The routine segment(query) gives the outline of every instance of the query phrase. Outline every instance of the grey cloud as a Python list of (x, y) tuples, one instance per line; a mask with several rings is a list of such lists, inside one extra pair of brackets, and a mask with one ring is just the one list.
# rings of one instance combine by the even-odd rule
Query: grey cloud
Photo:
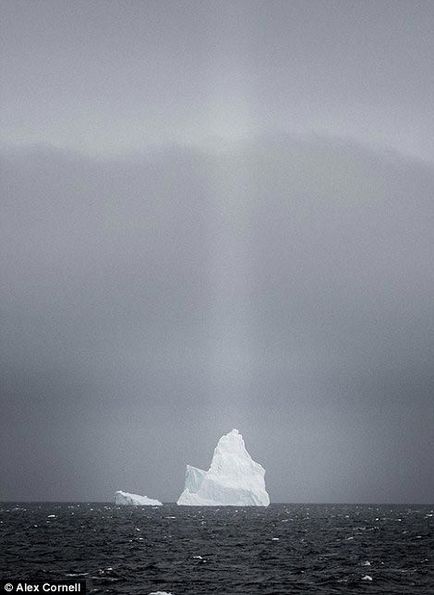
[(235, 426), (243, 432), (253, 456), (265, 465), (273, 501), (432, 501), (433, 391), (433, 211), (434, 173), (430, 165), (392, 153), (378, 152), (349, 140), (269, 134), (250, 141), (197, 149), (175, 146), (119, 159), (98, 159), (49, 148), (3, 150), (1, 259), (2, 279), (2, 449), (1, 498), (6, 499), (110, 499), (115, 488), (123, 488), (173, 501), (182, 487), (185, 461), (206, 467), (218, 435)]
[(156, 143), (175, 142), (199, 143), (208, 136), (243, 137), (275, 129), (303, 133), (313, 131), (354, 137), (372, 144), (390, 146), (431, 161), (434, 153), (432, 98), (434, 94), (432, 71), (434, 9), (431, 1), (384, 0), (377, 2), (302, 0), (282, 1), (165, 1), (153, 2), (104, 0), (66, 2), (51, 0), (31, 2), (13, 0), (2, 2), (2, 81), (2, 137), (10, 143), (47, 142), (96, 154), (122, 153)]

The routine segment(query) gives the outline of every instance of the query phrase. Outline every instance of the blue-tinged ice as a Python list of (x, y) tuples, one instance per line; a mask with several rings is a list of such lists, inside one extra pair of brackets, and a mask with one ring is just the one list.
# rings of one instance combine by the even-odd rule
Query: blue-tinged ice
[(187, 465), (184, 490), (178, 500), (177, 505), (200, 506), (269, 506), (270, 500), (265, 487), (265, 469), (253, 460), (247, 451), (241, 434), (235, 429), (221, 437), (215, 449), (210, 469), (206, 471)]

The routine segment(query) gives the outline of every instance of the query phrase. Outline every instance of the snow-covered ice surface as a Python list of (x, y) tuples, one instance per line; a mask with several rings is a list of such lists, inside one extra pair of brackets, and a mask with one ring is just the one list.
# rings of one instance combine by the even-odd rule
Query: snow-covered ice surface
[(268, 506), (270, 502), (269, 496), (266, 490), (264, 477), (265, 471), (261, 465), (253, 460), (247, 451), (241, 434), (235, 429), (221, 437), (214, 451), (210, 469), (206, 471), (187, 465), (185, 487), (177, 502), (178, 505), (197, 506)]
[(151, 499), (145, 496), (138, 495), (120, 491), (115, 492), (115, 504), (118, 505), (146, 506), (162, 506), (161, 502), (155, 499)]

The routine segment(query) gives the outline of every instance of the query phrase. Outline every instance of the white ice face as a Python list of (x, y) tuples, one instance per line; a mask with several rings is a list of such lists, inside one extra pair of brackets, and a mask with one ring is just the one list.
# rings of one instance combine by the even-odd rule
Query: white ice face
[(144, 496), (129, 493), (121, 491), (117, 491), (115, 494), (115, 504), (118, 505), (143, 506), (161, 506), (162, 504), (160, 501), (153, 499), (148, 498)]
[(265, 472), (264, 468), (253, 460), (247, 452), (242, 435), (235, 429), (221, 437), (215, 449), (210, 469), (207, 472), (188, 465), (186, 473), (185, 488), (178, 501), (177, 505), (203, 506), (207, 505), (214, 506), (268, 506), (270, 502), (269, 496), (266, 491), (264, 478)]

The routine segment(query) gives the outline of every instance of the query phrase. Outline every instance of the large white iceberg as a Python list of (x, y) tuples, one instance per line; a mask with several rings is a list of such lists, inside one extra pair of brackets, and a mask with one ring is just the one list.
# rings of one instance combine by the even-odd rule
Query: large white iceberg
[(121, 491), (116, 491), (115, 496), (115, 504), (118, 505), (146, 506), (162, 506), (161, 502), (157, 500), (148, 498), (149, 497), (129, 493)]
[(178, 505), (199, 506), (268, 506), (270, 502), (269, 496), (266, 490), (264, 478), (265, 472), (264, 468), (253, 460), (247, 451), (241, 434), (235, 429), (221, 437), (215, 449), (210, 469), (206, 471), (187, 465), (185, 483), (185, 488), (177, 502)]

